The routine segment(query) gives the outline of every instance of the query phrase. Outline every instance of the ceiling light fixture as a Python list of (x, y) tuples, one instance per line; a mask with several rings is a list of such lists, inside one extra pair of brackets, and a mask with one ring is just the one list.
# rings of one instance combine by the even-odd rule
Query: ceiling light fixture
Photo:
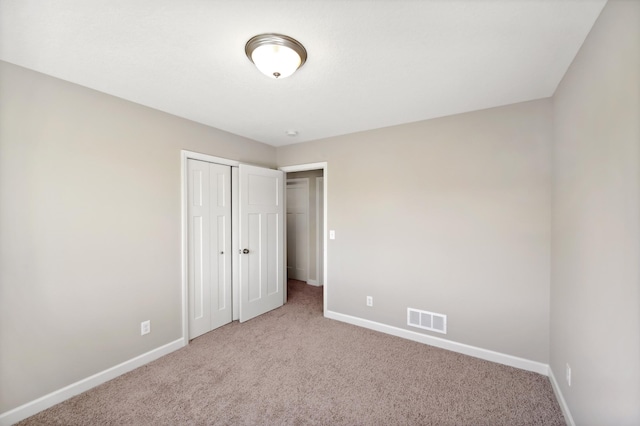
[(278, 79), (288, 77), (304, 64), (307, 58), (307, 52), (303, 45), (293, 38), (284, 35), (271, 33), (257, 35), (253, 37), (246, 43), (245, 50), (246, 55), (256, 66), (261, 72), (269, 77)]

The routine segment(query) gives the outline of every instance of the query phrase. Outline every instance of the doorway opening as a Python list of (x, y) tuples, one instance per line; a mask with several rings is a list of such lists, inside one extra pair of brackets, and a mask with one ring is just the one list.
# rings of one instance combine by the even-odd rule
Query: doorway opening
[(327, 312), (327, 212), (327, 163), (314, 163), (294, 166), (281, 167), (280, 170), (285, 172), (286, 189), (285, 193), (286, 201), (286, 259), (287, 278), (303, 282), (310, 285), (323, 287), (323, 315)]

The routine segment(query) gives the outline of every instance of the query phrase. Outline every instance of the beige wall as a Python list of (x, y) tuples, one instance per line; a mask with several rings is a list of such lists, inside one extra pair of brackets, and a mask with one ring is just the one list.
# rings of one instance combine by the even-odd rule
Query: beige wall
[[(640, 159), (640, 1), (612, 1), (607, 4), (559, 87), (554, 98), (555, 126), (551, 310), (551, 367), (576, 422), (580, 425), (640, 425), (640, 235), (639, 231)], [(572, 387), (567, 385), (564, 377), (566, 362), (572, 367)]]
[[(6, 411), (181, 337), (180, 149), (185, 149), (267, 166), (275, 166), (274, 148), (1, 62), (0, 61), (0, 413)], [(141, 338), (139, 322), (151, 319), (152, 333)]]
[[(549, 317), (550, 165), (552, 125), (550, 100), (542, 100), (278, 148), (278, 166), (328, 161), (328, 229), (336, 230), (336, 240), (329, 240), (328, 278), (328, 310), (407, 329), (406, 308), (411, 307), (447, 314), (449, 331), (447, 339), (544, 363), (548, 362)], [(370, 294), (374, 300), (374, 308), (366, 307), (365, 300)]]

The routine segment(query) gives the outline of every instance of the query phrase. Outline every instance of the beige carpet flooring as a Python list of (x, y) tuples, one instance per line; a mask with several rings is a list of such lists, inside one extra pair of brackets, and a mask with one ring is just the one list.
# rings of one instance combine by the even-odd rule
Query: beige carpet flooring
[(21, 425), (396, 425), (565, 425), (564, 419), (547, 377), (489, 362), (323, 318), (322, 313), (322, 289), (291, 280), (289, 286), (289, 302), (283, 307), (242, 324), (232, 323), (193, 340), (189, 346), (97, 387), (23, 421)]

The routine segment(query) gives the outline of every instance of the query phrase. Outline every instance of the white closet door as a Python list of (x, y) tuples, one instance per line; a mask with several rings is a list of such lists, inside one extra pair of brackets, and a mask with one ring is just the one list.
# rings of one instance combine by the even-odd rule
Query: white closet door
[(188, 159), (189, 192), (188, 197), (189, 266), (188, 288), (189, 300), (189, 338), (191, 339), (232, 321), (231, 286), (231, 167), (196, 160)]
[(309, 222), (309, 178), (301, 178), (299, 179), (288, 179), (286, 192), (287, 202), (286, 210), (287, 214), (287, 273), (288, 278), (304, 281), (308, 281), (309, 239), (309, 232), (308, 228)]
[(283, 246), (284, 234), (284, 173), (280, 171), (245, 165), (239, 165), (240, 195), (239, 211), (240, 240), (240, 322), (245, 321), (283, 305), (285, 280), (284, 275), (284, 250)]

